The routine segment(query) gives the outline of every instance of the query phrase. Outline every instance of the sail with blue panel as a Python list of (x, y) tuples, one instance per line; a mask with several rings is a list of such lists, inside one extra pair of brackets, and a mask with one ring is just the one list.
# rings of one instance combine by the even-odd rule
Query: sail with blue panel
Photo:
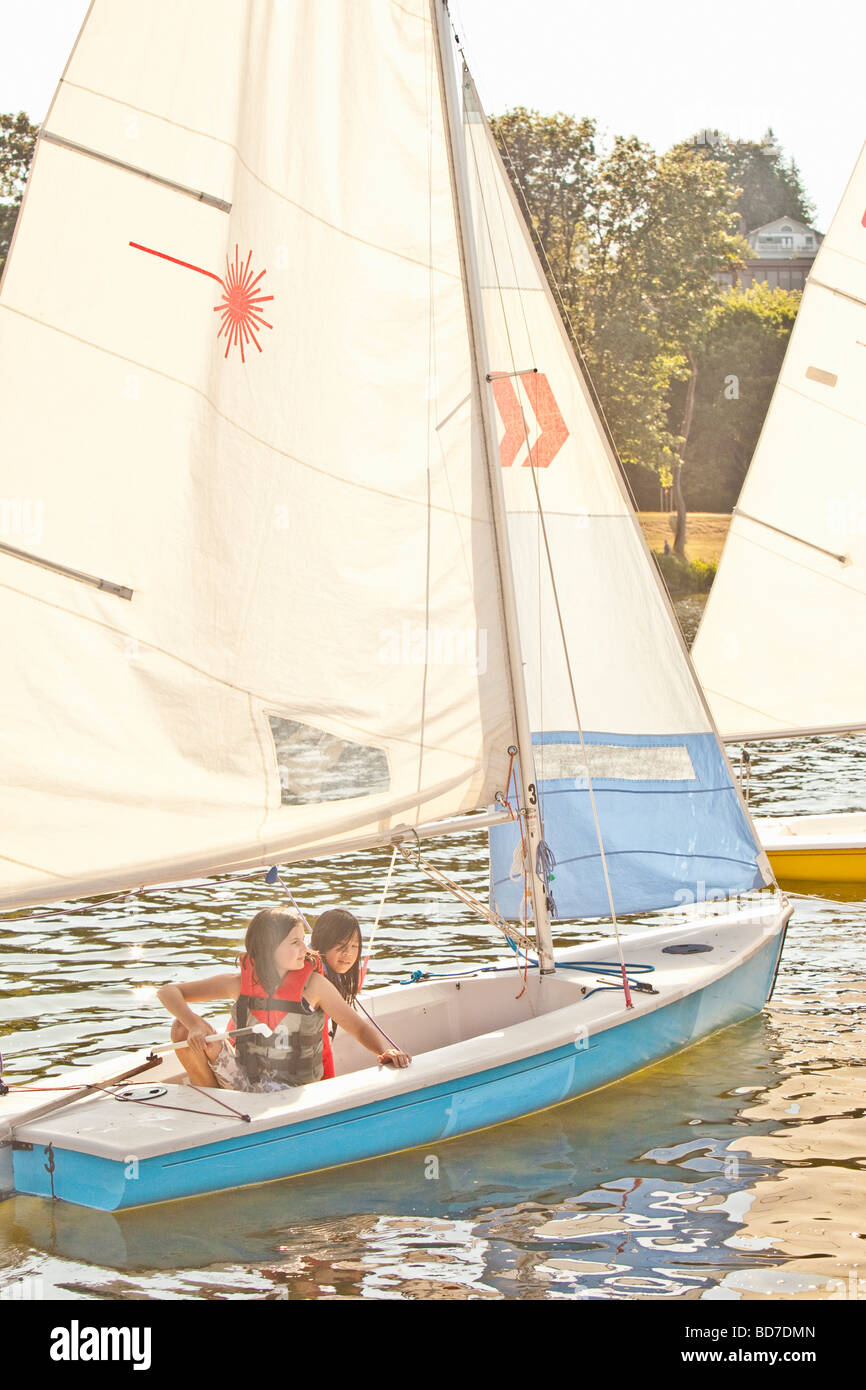
[[(559, 918), (606, 916), (610, 907), (602, 860), (602, 845), (616, 914), (642, 912), (746, 892), (773, 881), (690, 662), (666, 593), (658, 577), (614, 455), (575, 357), (469, 76), (463, 69), (464, 122), (490, 368), (533, 743), (535, 783), (552, 877), (549, 888)], [(523, 917), (525, 888), (519, 822), (491, 830), (491, 900), (505, 918)]]

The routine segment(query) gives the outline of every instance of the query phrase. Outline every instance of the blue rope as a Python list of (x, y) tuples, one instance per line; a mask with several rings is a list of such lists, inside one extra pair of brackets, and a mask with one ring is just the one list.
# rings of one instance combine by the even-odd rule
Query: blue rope
[[(440, 979), (461, 978), (481, 973), (506, 972), (522, 969), (522, 965), (518, 965), (501, 966), (489, 965), (472, 970), (456, 972), (426, 972), (419, 970), (414, 971), (408, 979), (398, 981), (402, 986), (430, 979)], [(557, 962), (556, 969), (582, 970), (591, 973), (613, 977), (621, 982), (621, 966), (614, 962)], [(655, 969), (652, 965), (626, 962), (626, 971), (634, 975), (653, 973)], [(599, 985), (596, 989), (621, 989), (621, 983), (614, 985)], [(537, 967), (537, 960), (529, 959), (529, 965)], [(582, 997), (587, 998), (598, 990), (592, 990)]]
[[(557, 962), (557, 969), (572, 969), (588, 971), (592, 973), (609, 975), (621, 980), (621, 967), (619, 963), (613, 962)], [(626, 962), (626, 972), (638, 974), (654, 973), (655, 969), (653, 965)]]
[(462, 978), (483, 973), (509, 972), (521, 969), (521, 965), (497, 966), (489, 965), (465, 971), (455, 972), (429, 972), (418, 970), (414, 971), (409, 978), (396, 982), (401, 985), (406, 985), (430, 979), (441, 979)]

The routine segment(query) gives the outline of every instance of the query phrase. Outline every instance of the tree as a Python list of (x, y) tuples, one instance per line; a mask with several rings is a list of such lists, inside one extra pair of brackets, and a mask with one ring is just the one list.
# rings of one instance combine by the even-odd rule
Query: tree
[(5, 262), (33, 155), (38, 127), (31, 124), (24, 111), (17, 114), (0, 114), (0, 272)]
[[(693, 510), (728, 511), (735, 506), (766, 415), (799, 306), (800, 294), (758, 283), (746, 288), (732, 288), (710, 309), (697, 361), (697, 387), (687, 449), (688, 503)], [(680, 409), (680, 402), (675, 399), (671, 408)]]
[(668, 395), (675, 382), (691, 378), (708, 310), (721, 296), (714, 274), (742, 263), (749, 247), (733, 232), (737, 217), (730, 209), (735, 197), (723, 164), (707, 159), (704, 152), (682, 144), (661, 157), (636, 138), (616, 138), (608, 151), (600, 149), (594, 122), (561, 115), (547, 117), (518, 108), (491, 122), (513, 181), (524, 198), (530, 224), (545, 253), (624, 464), (641, 466), (673, 479), (680, 500), (677, 548), (682, 552), (685, 535), (685, 508), (679, 483), (685, 445), (681, 426), (671, 420)]
[(547, 117), (520, 107), (491, 119), (491, 127), (499, 145), (543, 264), (549, 262), (555, 279), (567, 302), (572, 304), (585, 257), (586, 229), (597, 177), (596, 124), (588, 118), (578, 119), (560, 113)]
[(761, 142), (732, 139), (728, 134), (703, 130), (686, 143), (704, 156), (725, 166), (730, 186), (741, 191), (732, 207), (742, 218), (743, 230), (747, 232), (782, 217), (789, 217), (809, 225), (817, 213), (803, 186), (801, 176), (793, 158), (786, 160), (772, 130), (768, 129)]

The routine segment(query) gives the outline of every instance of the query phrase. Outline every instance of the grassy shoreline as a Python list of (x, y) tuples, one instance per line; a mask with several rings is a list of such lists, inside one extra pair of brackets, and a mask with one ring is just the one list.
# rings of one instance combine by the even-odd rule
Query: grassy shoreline
[(652, 551), (670, 593), (676, 597), (708, 592), (713, 582), (731, 519), (730, 514), (692, 513), (688, 515), (686, 541), (686, 559), (681, 559), (672, 553), (664, 554), (665, 540), (672, 547), (676, 520), (675, 513), (653, 512), (640, 512), (639, 519), (646, 539)]

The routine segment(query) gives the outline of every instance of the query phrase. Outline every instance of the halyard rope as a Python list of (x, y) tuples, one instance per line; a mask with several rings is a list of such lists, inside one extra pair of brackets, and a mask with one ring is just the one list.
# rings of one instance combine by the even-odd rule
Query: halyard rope
[(396, 844), (393, 849), (390, 863), (385, 883), (374, 922), (371, 930), (366, 954), (360, 974), (358, 989), (359, 994), (363, 986), (371, 956), (373, 944), (380, 920), (381, 915), (389, 888), (398, 850)]

